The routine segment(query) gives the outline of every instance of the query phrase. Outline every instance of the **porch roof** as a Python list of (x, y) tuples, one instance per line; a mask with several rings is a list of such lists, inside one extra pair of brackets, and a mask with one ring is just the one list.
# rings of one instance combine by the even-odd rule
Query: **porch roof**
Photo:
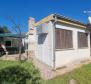
[(24, 34), (20, 35), (21, 34), (17, 34), (7, 33), (3, 33), (5, 34), (0, 34), (0, 37), (7, 37), (20, 38), (20, 37), (24, 38), (26, 36)]

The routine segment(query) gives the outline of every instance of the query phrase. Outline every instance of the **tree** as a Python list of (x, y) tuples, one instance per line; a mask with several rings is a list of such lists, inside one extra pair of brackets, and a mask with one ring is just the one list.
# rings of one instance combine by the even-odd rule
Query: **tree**
[(8, 28), (7, 26), (0, 26), (0, 33), (11, 33), (11, 32)]
[(3, 26), (3, 29), (4, 33), (11, 33), (11, 32), (8, 28), (7, 26)]
[[(2, 47), (6, 54), (8, 53), (6, 47), (4, 43), (4, 37), (0, 37), (0, 46)], [(4, 26), (0, 26), (0, 32), (1, 34), (6, 33), (10, 33), (10, 29), (9, 31), (8, 27)]]
[(12, 23), (13, 27), (13, 28), (19, 36), (19, 42), (18, 40), (19, 44), (19, 59), (21, 62), (21, 57), (22, 45), (22, 35), (21, 28), (23, 27), (19, 22), (17, 23), (13, 17), (9, 16), (6, 18)]

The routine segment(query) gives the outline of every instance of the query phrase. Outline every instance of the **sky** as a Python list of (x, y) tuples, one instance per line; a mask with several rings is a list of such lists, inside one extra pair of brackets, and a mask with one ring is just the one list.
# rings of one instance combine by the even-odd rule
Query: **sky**
[(0, 25), (2, 25), (3, 27), (3, 25), (8, 27), (13, 33), (14, 31), (15, 30), (11, 27), (13, 26), (12, 22), (8, 19), (6, 18), (9, 16), (13, 17), (16, 22), (18, 21), (19, 24), (20, 22), (23, 26), (21, 30), (23, 31), (21, 32), (27, 32), (28, 30), (28, 19), (29, 17), (33, 17), (37, 20), (35, 21), (38, 21), (47, 16), (51, 14), (57, 13), (58, 14), (63, 15), (70, 18), (78, 20), (82, 22), (87, 23), (88, 21), (88, 15), (83, 12), (86, 11), (91, 10), (91, 0), (0, 0)]

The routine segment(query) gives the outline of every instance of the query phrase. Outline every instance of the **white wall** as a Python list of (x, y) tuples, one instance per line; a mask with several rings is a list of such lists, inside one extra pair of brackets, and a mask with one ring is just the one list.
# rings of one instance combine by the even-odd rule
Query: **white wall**
[(78, 45), (77, 38), (78, 40), (77, 36), (77, 32), (79, 31), (82, 32), (87, 32), (83, 29), (70, 26), (63, 25), (61, 24), (57, 24), (56, 27), (57, 28), (71, 30), (73, 31), (73, 49), (71, 50), (61, 50), (55, 51), (55, 56), (56, 62), (55, 61), (56, 65), (55, 63), (56, 67), (57, 68), (58, 68), (66, 65), (70, 63), (74, 63), (80, 61), (81, 60), (85, 60), (90, 58), (90, 33), (88, 32), (89, 33), (88, 38), (88, 47), (86, 47), (88, 48), (78, 49)]
[(35, 51), (35, 38), (34, 33), (32, 36), (31, 33), (28, 37), (28, 51)]
[[(41, 35), (41, 38), (40, 36), (36, 34), (36, 39), (35, 37), (36, 41), (36, 50), (35, 55), (38, 60), (48, 65), (49, 66), (53, 67), (53, 25), (50, 20), (48, 23), (48, 30), (49, 30), (48, 34), (44, 35)], [(39, 39), (39, 44), (38, 42)], [(36, 29), (36, 28), (35, 27), (35, 29)], [(39, 37), (38, 38), (38, 36), (39, 36)], [(42, 42), (43, 42), (43, 43), (42, 44)]]

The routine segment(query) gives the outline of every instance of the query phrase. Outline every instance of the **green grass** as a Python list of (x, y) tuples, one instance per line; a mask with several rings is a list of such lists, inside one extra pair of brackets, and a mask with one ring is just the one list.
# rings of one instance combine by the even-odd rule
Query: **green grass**
[[(50, 80), (45, 80), (47, 81), (43, 80), (42, 83), (43, 84), (69, 84), (69, 82), (72, 78), (73, 79), (77, 81), (77, 84), (91, 84), (91, 64), (86, 64), (88, 65), (85, 65), (82, 67), (78, 69), (76, 69), (73, 71), (64, 75), (60, 76), (57, 77)], [(35, 71), (34, 73), (35, 69), (32, 63), (30, 62), (25, 62), (21, 63), (17, 61), (4, 61), (0, 60), (0, 70), (7, 68), (5, 67), (19, 66), (24, 67), (24, 69), (28, 70), (29, 73), (32, 73), (32, 76), (35, 72), (36, 73)], [(41, 84), (39, 83), (27, 83), (30, 84)], [(34, 77), (36, 80), (35, 76), (34, 74)], [(4, 84), (9, 84), (7, 83), (6, 83)], [(11, 84), (13, 84), (12, 82)], [(15, 84), (17, 84), (16, 82)]]
[(18, 65), (22, 67), (23, 67), (29, 71), (29, 70), (34, 68), (33, 64), (30, 62), (22, 62), (22, 63), (18, 61), (9, 61), (5, 60), (7, 61), (0, 60), (0, 69), (5, 68), (11, 66), (18, 66)]
[(59, 76), (53, 79), (45, 81), (43, 81), (43, 84), (69, 84), (69, 82), (72, 78), (73, 79), (77, 81), (77, 84), (91, 84), (91, 64), (87, 64), (89, 65), (84, 65), (84, 66), (69, 73), (62, 76)]
[(39, 72), (34, 66), (31, 62), (22, 62), (22, 63), (18, 61), (4, 61), (0, 60), (0, 84), (40, 84), (41, 79), (40, 76)]

